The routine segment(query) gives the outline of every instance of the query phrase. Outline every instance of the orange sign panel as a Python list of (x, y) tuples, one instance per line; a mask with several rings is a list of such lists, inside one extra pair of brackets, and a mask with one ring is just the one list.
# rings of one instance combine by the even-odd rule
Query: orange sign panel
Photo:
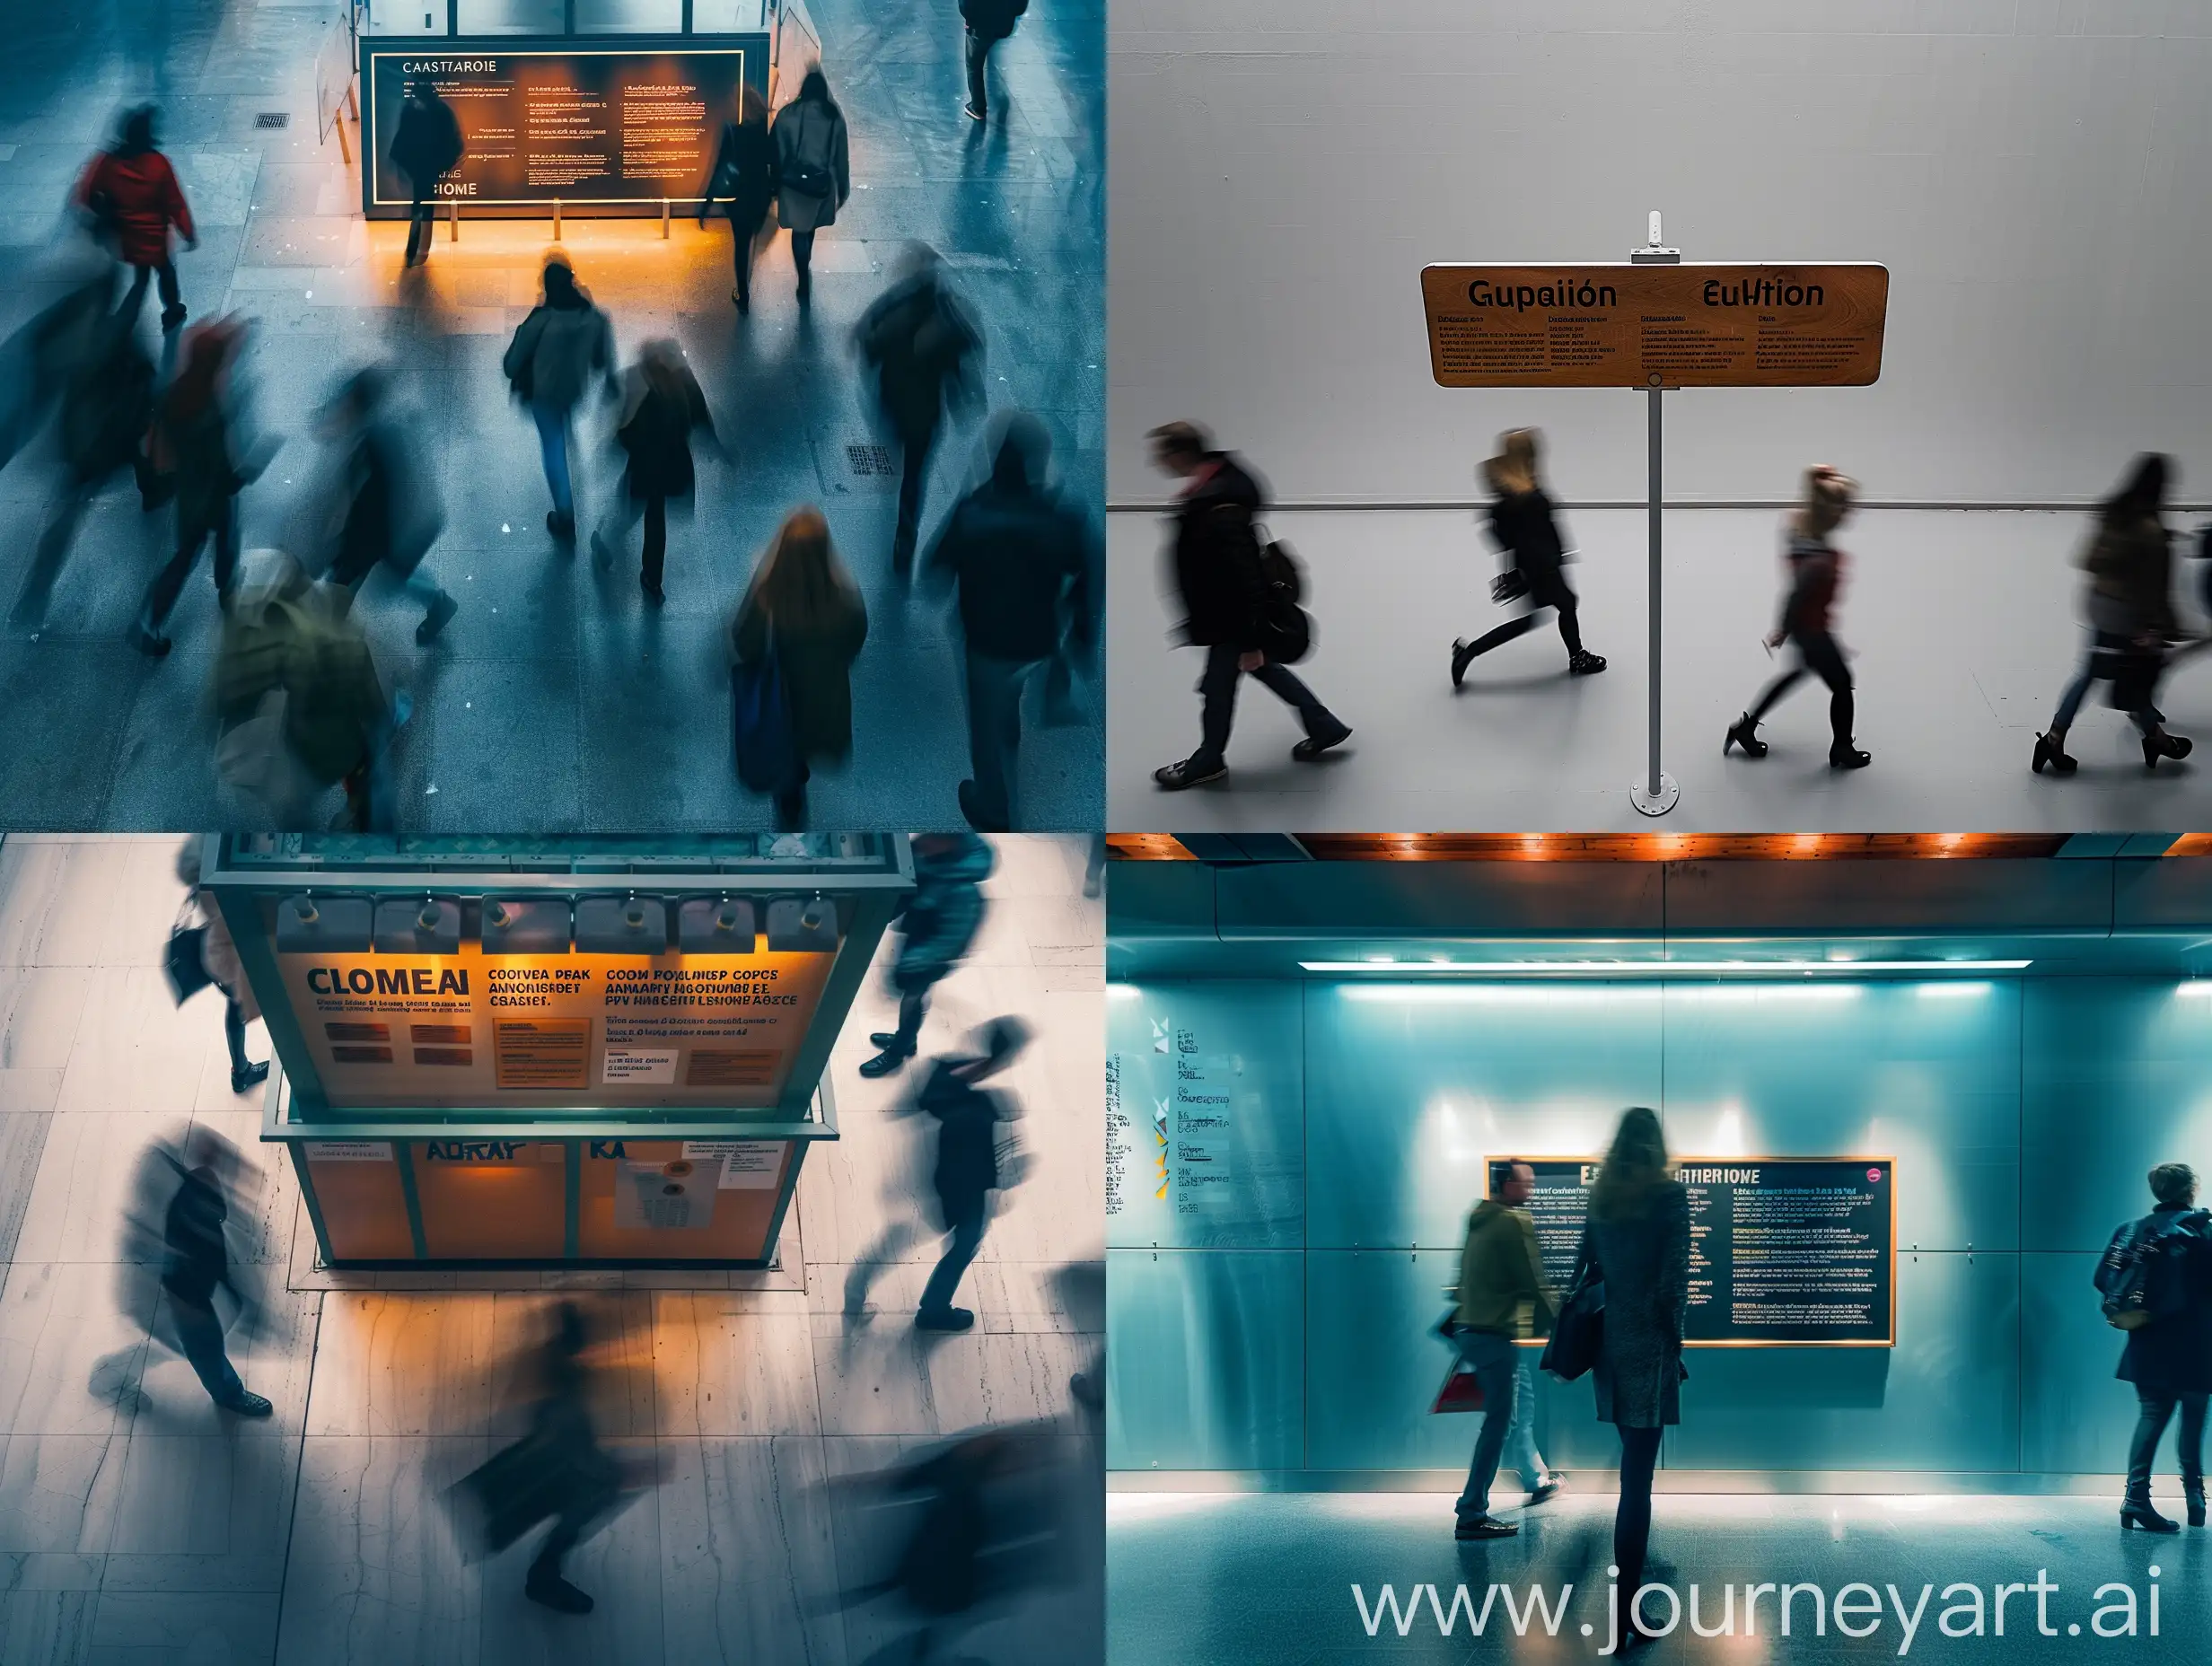
[(1782, 387), (1869, 385), (1880, 373), (1890, 273), (1879, 263), (1816, 266), (1558, 264), (1544, 266), (1429, 266), (1421, 276), (1435, 380), (1446, 387)]

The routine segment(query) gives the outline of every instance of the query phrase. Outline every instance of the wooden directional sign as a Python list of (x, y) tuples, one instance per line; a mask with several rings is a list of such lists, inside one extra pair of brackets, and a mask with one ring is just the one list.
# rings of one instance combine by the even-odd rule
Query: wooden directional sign
[(1779, 266), (1751, 264), (1632, 265), (1562, 263), (1541, 266), (1429, 266), (1421, 275), (1435, 380), (1446, 387), (1597, 387), (1842, 386), (1872, 384), (1879, 376), (1890, 274), (1883, 265)]

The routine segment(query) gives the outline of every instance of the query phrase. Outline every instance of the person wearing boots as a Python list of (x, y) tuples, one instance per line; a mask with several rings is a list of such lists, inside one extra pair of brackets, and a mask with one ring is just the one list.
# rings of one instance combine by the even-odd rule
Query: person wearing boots
[(2136, 1389), (2140, 1414), (2130, 1442), (2126, 1495), (2120, 1511), (2120, 1526), (2164, 1533), (2179, 1530), (2178, 1524), (2155, 1510), (2151, 1498), (2151, 1471), (2164, 1431), (2179, 1410), (2178, 1452), (2189, 1526), (2206, 1525), (2203, 1445), (2208, 1393), (2212, 1395), (2212, 1237), (2207, 1211), (2195, 1209), (2196, 1175), (2187, 1164), (2169, 1162), (2154, 1167), (2147, 1177), (2155, 1205), (2150, 1214), (2117, 1230), (2095, 1272), (2096, 1287), (2110, 1302), (2139, 1276), (2141, 1324), (2129, 1330), (2115, 1375)]
[(1488, 515), (1490, 535), (1510, 564), (1493, 590), (1504, 601), (1524, 595), (1532, 604), (1528, 611), (1472, 641), (1454, 640), (1451, 664), (1453, 687), (1460, 688), (1470, 661), (1538, 627), (1547, 608), (1555, 611), (1571, 675), (1592, 675), (1606, 669), (1606, 659), (1584, 649), (1578, 627), (1578, 600), (1563, 572), (1567, 558), (1552, 503), (1540, 484), (1538, 469), (1540, 436), (1534, 429), (1516, 429), (1501, 435), (1498, 453), (1484, 464), (1485, 479), (1494, 497)]
[(1748, 759), (1764, 758), (1770, 747), (1755, 733), (1766, 714), (1811, 671), (1830, 689), (1830, 768), (1843, 770), (1861, 768), (1872, 762), (1870, 753), (1857, 748), (1854, 741), (1855, 694), (1844, 650), (1833, 634), (1832, 613), (1841, 583), (1845, 555), (1830, 542), (1830, 534), (1848, 516), (1856, 496), (1856, 483), (1832, 468), (1820, 465), (1807, 471), (1803, 505), (1790, 517), (1785, 557), (1791, 580), (1777, 626), (1765, 640), (1769, 652), (1793, 644), (1798, 662), (1774, 679), (1754, 704), (1725, 732), (1723, 750), (1739, 747)]
[(979, 883), (992, 872), (995, 858), (990, 846), (974, 832), (916, 835), (911, 842), (916, 888), (900, 921), (904, 938), (891, 979), (901, 996), (897, 1031), (873, 1033), (869, 1039), (881, 1050), (859, 1066), (863, 1077), (880, 1078), (899, 1070), (916, 1053), (929, 989), (955, 968), (976, 937), (986, 908)]

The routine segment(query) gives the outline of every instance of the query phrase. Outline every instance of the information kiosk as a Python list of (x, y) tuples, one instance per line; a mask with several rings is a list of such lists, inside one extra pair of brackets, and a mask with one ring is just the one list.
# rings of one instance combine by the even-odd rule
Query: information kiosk
[(267, 1024), (276, 1057), (264, 1104), (262, 1140), (288, 1149), (325, 1261), (336, 1267), (502, 1266), (768, 1267), (809, 1145), (838, 1136), (826, 1062), (882, 933), (912, 882), (904, 835), (804, 834), (699, 840), (420, 841), (336, 836), (211, 836), (202, 869)]

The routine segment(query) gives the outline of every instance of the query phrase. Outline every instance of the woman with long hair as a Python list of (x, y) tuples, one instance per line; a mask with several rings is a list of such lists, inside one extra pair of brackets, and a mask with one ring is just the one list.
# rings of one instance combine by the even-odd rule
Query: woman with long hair
[(1613, 1548), (1622, 1602), (1620, 1646), (1623, 1653), (1651, 1640), (1635, 1618), (1634, 1595), (1642, 1584), (1650, 1528), (1653, 1478), (1663, 1426), (1679, 1423), (1681, 1352), (1687, 1312), (1690, 1239), (1687, 1191), (1672, 1175), (1659, 1118), (1648, 1107), (1626, 1110), (1592, 1188), (1577, 1269), (1604, 1285), (1602, 1347), (1593, 1373), (1598, 1419), (1615, 1424), (1623, 1450)]
[(780, 223), (790, 231), (799, 304), (806, 307), (811, 302), (811, 255), (816, 232), (832, 224), (851, 193), (847, 127), (819, 65), (806, 71), (798, 97), (777, 114), (771, 127), (777, 181), (777, 202)]
[(852, 748), (852, 709), (849, 671), (867, 636), (866, 610), (858, 587), (834, 550), (826, 518), (810, 504), (793, 513), (784, 522), (759, 566), (731, 629), (736, 659), (751, 665), (773, 654), (782, 680), (791, 723), (794, 764), (792, 779), (775, 791), (777, 821), (786, 831), (801, 829), (805, 820), (805, 787), (814, 761), (842, 761)]
[(756, 246), (777, 189), (777, 154), (764, 100), (750, 83), (744, 83), (739, 93), (739, 120), (724, 123), (698, 223), (703, 230), (708, 214), (718, 205), (731, 224), (735, 283), (731, 297), (742, 316), (750, 314), (750, 278)]
[(1870, 754), (1857, 748), (1853, 738), (1856, 695), (1844, 651), (1833, 634), (1832, 612), (1841, 583), (1845, 555), (1830, 542), (1830, 534), (1849, 514), (1856, 496), (1856, 482), (1824, 464), (1807, 470), (1803, 502), (1788, 522), (1785, 557), (1791, 580), (1776, 627), (1764, 641), (1770, 652), (1788, 643), (1796, 648), (1797, 663), (1779, 674), (1725, 733), (1723, 750), (1739, 747), (1749, 759), (1765, 758), (1770, 747), (1755, 733), (1764, 715), (1810, 671), (1830, 688), (1831, 741), (1829, 759), (1831, 769), (1856, 769), (1871, 762)]
[(2157, 452), (2139, 455), (2123, 484), (2099, 506), (2096, 530), (2079, 561), (2090, 574), (2084, 608), (2092, 639), (2081, 667), (2063, 694), (2049, 730), (2037, 737), (2031, 768), (2039, 775), (2049, 766), (2058, 776), (2072, 776), (2079, 762), (2064, 750), (2067, 732), (2093, 681), (2111, 681), (2111, 702), (2129, 714), (2140, 733), (2146, 768), (2155, 768), (2161, 757), (2180, 760), (2192, 750), (2189, 739), (2169, 733), (2154, 703), (2157, 681), (2164, 668), (2166, 645), (2179, 635), (2172, 605), (2170, 535), (2162, 515), (2173, 471), (2170, 460)]
[(1584, 647), (1578, 627), (1578, 599), (1563, 574), (1567, 557), (1550, 498), (1541, 487), (1538, 467), (1540, 437), (1535, 429), (1511, 430), (1500, 437), (1498, 452), (1483, 464), (1484, 477), (1494, 498), (1488, 517), (1490, 536), (1511, 563), (1492, 589), (1500, 601), (1526, 596), (1531, 609), (1470, 643), (1456, 638), (1453, 645), (1452, 673), (1454, 688), (1461, 687), (1467, 665), (1475, 658), (1538, 627), (1547, 608), (1556, 612), (1559, 632), (1567, 651), (1570, 675), (1588, 675), (1604, 671), (1607, 661)]

